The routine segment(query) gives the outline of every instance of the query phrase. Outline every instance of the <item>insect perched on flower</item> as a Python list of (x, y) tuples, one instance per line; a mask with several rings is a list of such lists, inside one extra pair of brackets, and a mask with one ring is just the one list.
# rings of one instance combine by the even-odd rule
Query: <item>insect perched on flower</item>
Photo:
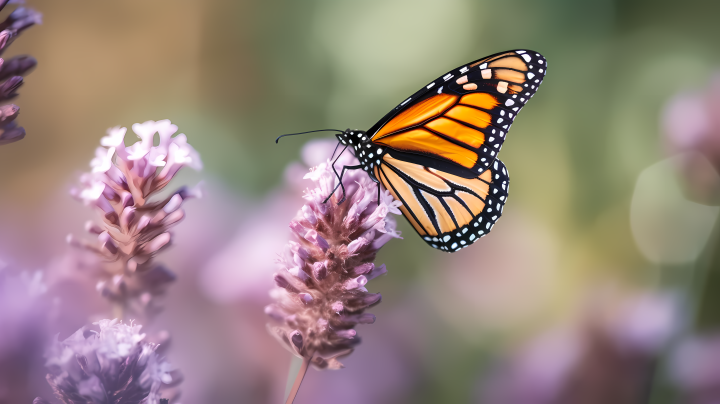
[[(509, 176), (506, 167), (497, 157), (510, 127), (520, 110), (536, 92), (546, 73), (547, 63), (541, 54), (528, 50), (513, 50), (492, 55), (459, 67), (436, 79), (401, 103), (367, 131), (355, 130), (336, 131), (338, 140), (344, 147), (341, 154), (350, 146), (361, 164), (343, 167), (337, 178), (342, 178), (346, 170), (363, 169), (378, 186), (378, 193), (382, 184), (402, 204), (400, 210), (422, 238), (432, 247), (448, 252), (454, 252), (466, 247), (488, 234), (500, 216), (508, 196)], [(342, 181), (338, 181), (336, 188), (344, 189)]]

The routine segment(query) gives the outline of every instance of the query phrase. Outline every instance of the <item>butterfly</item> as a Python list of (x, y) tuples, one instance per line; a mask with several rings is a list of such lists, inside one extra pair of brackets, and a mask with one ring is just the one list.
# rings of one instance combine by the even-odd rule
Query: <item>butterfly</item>
[(416, 231), (431, 247), (448, 252), (455, 252), (472, 244), (489, 233), (501, 215), (508, 196), (509, 178), (507, 168), (497, 157), (509, 130), (518, 113), (536, 92), (546, 73), (548, 63), (541, 54), (528, 50), (512, 50), (491, 55), (459, 67), (436, 79), (403, 101), (367, 131), (349, 129), (336, 134), (340, 144), (352, 149), (360, 164), (342, 167), (338, 186), (343, 188), (342, 177), (346, 170), (362, 169), (376, 182), (387, 190), (402, 203), (400, 210)]

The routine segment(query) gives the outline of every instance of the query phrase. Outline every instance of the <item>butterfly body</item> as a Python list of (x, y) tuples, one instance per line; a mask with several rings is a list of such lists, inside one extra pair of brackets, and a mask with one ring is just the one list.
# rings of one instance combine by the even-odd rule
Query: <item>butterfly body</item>
[(402, 102), (367, 131), (349, 129), (337, 135), (338, 141), (351, 148), (361, 164), (344, 169), (363, 169), (375, 181), (391, 192), (396, 199), (402, 202), (401, 211), (421, 237), (432, 247), (448, 252), (454, 252), (466, 247), (488, 234), (501, 214), (508, 195), (509, 177), (506, 167), (497, 157), (510, 127), (518, 113), (534, 94), (544, 78), (547, 62), (539, 53), (527, 50), (516, 50), (495, 54), (457, 68), (436, 79)]

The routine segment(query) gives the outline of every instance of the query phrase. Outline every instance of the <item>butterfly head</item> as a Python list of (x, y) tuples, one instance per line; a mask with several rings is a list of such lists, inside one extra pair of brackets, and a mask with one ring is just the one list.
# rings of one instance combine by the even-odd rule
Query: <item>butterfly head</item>
[(368, 138), (365, 131), (348, 129), (343, 132), (336, 134), (337, 139), (344, 145), (346, 146), (353, 147), (356, 151), (362, 144), (370, 142)]
[(365, 131), (350, 129), (348, 129), (343, 132), (336, 135), (337, 138), (344, 146), (353, 148), (355, 156), (359, 158), (361, 152), (370, 142)]
[(365, 171), (370, 171), (374, 167), (381, 164), (381, 156), (383, 153), (383, 148), (373, 144), (365, 131), (348, 129), (343, 132), (336, 135), (339, 141), (345, 146), (353, 148), (353, 152), (356, 157), (364, 167)]

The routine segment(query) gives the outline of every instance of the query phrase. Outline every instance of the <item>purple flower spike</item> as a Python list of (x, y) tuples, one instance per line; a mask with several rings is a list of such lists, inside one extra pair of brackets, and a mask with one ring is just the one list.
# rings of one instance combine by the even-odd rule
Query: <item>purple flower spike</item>
[[(164, 188), (181, 166), (187, 165), (197, 169), (203, 166), (197, 153), (187, 142), (185, 135), (171, 136), (179, 129), (168, 120), (161, 120), (132, 125), (141, 141), (125, 148), (124, 138), (127, 132), (126, 128), (116, 127), (108, 129), (107, 136), (101, 139), (101, 144), (91, 162), (92, 172), (83, 175), (80, 180), (82, 187), (71, 191), (72, 195), (101, 211), (103, 220), (100, 225), (88, 225), (88, 231), (97, 235), (97, 242), (78, 241), (71, 237), (70, 243), (94, 251), (103, 260), (97, 265), (98, 291), (123, 309), (128, 309), (131, 314), (149, 316), (155, 314), (159, 309), (156, 299), (176, 277), (169, 270), (153, 261), (153, 257), (172, 243), (172, 236), (169, 229), (183, 219), (185, 214), (182, 206), (185, 200), (200, 196), (199, 190), (180, 188), (163, 200), (149, 201), (151, 196)], [(158, 147), (152, 144), (156, 132), (160, 139)], [(172, 172), (165, 170), (168, 166), (173, 165)], [(116, 282), (109, 282), (110, 279), (121, 279)]]
[[(391, 238), (398, 237), (395, 220), (389, 213), (400, 214), (398, 204), (387, 191), (382, 192), (378, 203), (377, 185), (364, 175), (347, 174), (343, 184), (347, 190), (346, 201), (338, 205), (342, 191), (336, 192), (327, 202), (323, 203), (336, 184), (336, 178), (329, 161), (313, 169), (304, 177), (313, 181), (315, 186), (307, 190), (304, 197), (307, 201), (290, 224), (295, 240), (289, 242), (279, 261), (280, 271), (275, 274), (276, 288), (272, 294), (276, 301), (264, 310), (275, 321), (268, 326), (274, 336), (292, 353), (311, 361), (317, 368), (342, 368), (338, 358), (350, 354), (360, 341), (354, 328), (358, 324), (373, 324), (375, 316), (363, 311), (381, 300), (381, 295), (369, 293), (365, 286), (369, 280), (386, 272), (385, 265), (375, 266), (373, 262), (378, 249)], [(343, 161), (349, 165), (353, 161)]]
[[(14, 57), (7, 60), (0, 58), (0, 101), (14, 99), (17, 95), (17, 90), (23, 83), (23, 76), (36, 66), (37, 62), (33, 57), (23, 55)], [(41, 14), (29, 8), (19, 7), (10, 14), (6, 20), (0, 23), (0, 56), (4, 53), (7, 48), (17, 37), (23, 31), (31, 26), (42, 22)], [(19, 109), (16, 105), (11, 104), (0, 106), (0, 145), (11, 143), (23, 139), (26, 131), (15, 122)], [(0, 0), (0, 11), (7, 5), (15, 2), (6, 0)]]
[[(117, 320), (102, 320), (94, 324), (99, 326), (99, 331), (80, 329), (64, 341), (55, 341), (46, 354), (46, 366), (50, 372), (46, 378), (59, 400), (65, 404), (119, 403), (136, 404), (160, 404), (162, 396), (168, 394), (167, 390), (181, 381), (181, 377), (175, 368), (168, 363), (156, 353), (157, 345), (145, 341), (145, 334), (140, 333), (141, 326), (132, 324), (127, 325)], [(36, 398), (33, 404), (50, 404), (41, 398)]]

